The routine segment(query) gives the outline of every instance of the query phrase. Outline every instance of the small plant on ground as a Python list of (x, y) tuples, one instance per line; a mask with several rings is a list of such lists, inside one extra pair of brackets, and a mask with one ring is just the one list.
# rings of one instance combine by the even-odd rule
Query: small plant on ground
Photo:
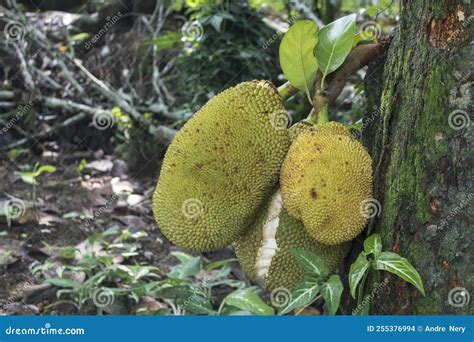
[[(362, 305), (363, 299), (366, 299), (366, 308), (362, 311), (367, 313), (370, 300), (369, 296), (364, 297), (365, 285), (368, 278), (372, 272), (374, 276), (381, 271), (386, 271), (396, 275), (416, 287), (424, 296), (425, 294), (422, 280), (416, 269), (412, 266), (408, 260), (393, 252), (386, 251), (382, 251), (382, 241), (379, 234), (373, 234), (364, 241), (364, 249), (359, 255), (355, 262), (351, 265), (349, 275), (349, 284), (352, 297), (357, 299), (358, 306)], [(358, 292), (356, 297), (357, 286)]]
[(325, 300), (330, 315), (334, 315), (339, 307), (341, 295), (343, 291), (343, 286), (339, 275), (330, 275), (328, 268), (322, 258), (309, 251), (298, 249), (292, 249), (292, 252), (298, 263), (304, 269), (306, 276), (293, 288), (287, 304), (279, 310), (278, 314), (283, 315), (297, 308), (301, 308), (295, 313), (298, 314), (317, 299), (321, 297)]
[(15, 174), (20, 176), (21, 180), (26, 183), (32, 185), (32, 200), (36, 209), (36, 199), (37, 201), (36, 193), (37, 179), (41, 174), (45, 172), (52, 173), (56, 171), (55, 167), (51, 165), (41, 165), (40, 163), (36, 163), (34, 166), (32, 171), (16, 171)]

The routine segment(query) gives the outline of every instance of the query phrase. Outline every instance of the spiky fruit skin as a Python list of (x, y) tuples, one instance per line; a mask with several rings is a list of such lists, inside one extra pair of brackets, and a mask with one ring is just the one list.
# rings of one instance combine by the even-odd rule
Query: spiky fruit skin
[(266, 289), (271, 290), (282, 287), (290, 290), (304, 277), (305, 273), (301, 266), (297, 263), (295, 258), (291, 251), (292, 248), (308, 250), (320, 256), (325, 262), (331, 273), (341, 266), (350, 248), (351, 243), (346, 243), (335, 246), (328, 246), (320, 243), (312, 238), (303, 226), (302, 222), (290, 216), (287, 211), (283, 209), (279, 216), (279, 225), (277, 229), (276, 238), (278, 249), (276, 253), (273, 257), (267, 274), (263, 280), (257, 277), (256, 262), (263, 239), (262, 227), (266, 218), (265, 212), (262, 212), (258, 219), (235, 244), (235, 251), (238, 259), (244, 271), (254, 280), (263, 282)]
[(363, 230), (368, 220), (361, 207), (363, 203), (372, 198), (372, 161), (370, 156), (361, 144), (357, 140), (352, 139), (348, 131), (337, 124), (329, 124), (317, 125), (311, 129), (301, 132), (293, 142), (283, 164), (280, 179), (284, 206), (292, 216), (301, 220), (312, 237), (322, 243), (330, 245), (339, 244), (353, 239)]
[(348, 137), (351, 137), (350, 131), (342, 124), (334, 121), (323, 124), (313, 124), (307, 121), (303, 120), (293, 125), (289, 130), (290, 140), (293, 142), (301, 133), (305, 132), (309, 132), (320, 135), (333, 135), (335, 134), (340, 135), (344, 135)]
[(258, 210), (277, 181), (282, 162), (289, 147), (289, 139), (286, 124), (279, 121), (282, 117), (286, 117), (286, 111), (274, 86), (265, 80), (242, 83), (215, 96), (198, 111), (183, 127), (169, 146), (164, 159), (158, 184), (153, 197), (153, 209), (155, 217), (164, 235), (176, 245), (188, 250), (201, 252), (216, 250), (232, 243), (254, 219)]

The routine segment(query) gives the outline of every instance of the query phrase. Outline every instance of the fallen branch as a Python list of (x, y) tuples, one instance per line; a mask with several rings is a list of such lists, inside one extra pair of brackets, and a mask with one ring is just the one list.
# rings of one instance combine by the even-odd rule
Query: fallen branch
[(60, 123), (48, 129), (38, 133), (31, 135), (26, 138), (21, 139), (15, 142), (1, 148), (3, 150), (8, 150), (20, 147), (24, 145), (33, 140), (37, 140), (46, 137), (62, 128), (69, 126), (82, 120), (90, 116), (86, 113), (80, 113), (67, 119)]
[(15, 93), (13, 91), (3, 90), (4, 91), (0, 91), (0, 99), (3, 100), (10, 100), (15, 98)]
[[(44, 138), (56, 132), (61, 129), (72, 125), (91, 116), (98, 115), (105, 115), (112, 118), (113, 114), (109, 111), (92, 107), (82, 104), (74, 102), (70, 100), (60, 99), (52, 97), (43, 97), (40, 101), (44, 107), (59, 109), (66, 111), (79, 112), (79, 113), (67, 119), (62, 122), (43, 131), (26, 137), (6, 146), (1, 147), (2, 150), (7, 150), (20, 147), (33, 140), (36, 140)], [(159, 141), (167, 144), (173, 139), (177, 131), (166, 126), (158, 126), (156, 127), (152, 127), (151, 134), (156, 137)]]
[(319, 26), (317, 27), (321, 28), (326, 25), (322, 22), (304, 1), (291, 0), (291, 3), (297, 12), (301, 13), (307, 18), (314, 21)]

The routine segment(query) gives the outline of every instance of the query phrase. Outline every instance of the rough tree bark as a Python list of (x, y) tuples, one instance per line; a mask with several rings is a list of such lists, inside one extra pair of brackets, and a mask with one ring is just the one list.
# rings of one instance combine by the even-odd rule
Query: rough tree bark
[[(385, 247), (407, 258), (419, 272), (424, 282), (426, 293), (425, 298), (412, 286), (387, 273), (383, 275), (389, 284), (381, 291), (377, 291), (371, 307), (371, 314), (473, 314), (473, 298), (467, 303), (467, 296), (474, 296), (474, 276), (472, 242), (473, 231), (470, 218), (472, 214), (472, 154), (473, 136), (470, 121), (470, 88), (472, 80), (470, 65), (470, 10), (465, 1), (441, 0), (401, 0), (401, 23), (382, 64), (370, 66), (366, 83), (370, 109), (365, 116), (363, 140), (373, 156), (375, 188), (374, 196), (381, 204), (381, 212), (369, 226), (369, 232), (380, 232)], [(457, 287), (467, 289), (466, 294), (454, 293)], [(373, 287), (367, 286), (365, 293), (370, 294)], [(450, 304), (447, 296), (451, 295), (455, 305)]]

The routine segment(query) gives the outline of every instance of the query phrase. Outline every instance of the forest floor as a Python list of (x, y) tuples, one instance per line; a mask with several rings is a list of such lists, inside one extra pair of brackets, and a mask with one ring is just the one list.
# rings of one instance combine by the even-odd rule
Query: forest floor
[[(2, 180), (0, 187), (0, 194), (6, 194), (22, 201), (21, 213), (1, 235), (0, 254), (15, 246), (8, 260), (4, 260), (4, 272), (0, 272), (0, 298), (10, 298), (17, 287), (25, 282), (35, 283), (39, 280), (32, 276), (31, 268), (52, 258), (57, 259), (59, 250), (64, 247), (80, 245), (93, 234), (115, 226), (132, 232), (143, 231), (148, 235), (140, 240), (141, 251), (136, 261), (159, 265), (166, 270), (167, 263), (171, 263), (169, 255), (170, 245), (164, 240), (153, 219), (151, 208), (151, 198), (155, 183), (154, 179), (132, 179), (124, 162), (104, 153), (100, 150), (95, 152), (74, 151), (70, 153), (45, 152), (42, 157), (34, 157), (18, 162), (8, 158), (3, 158), (0, 167), (0, 176)], [(36, 206), (32, 199), (33, 186), (23, 182), (20, 176), (14, 172), (20, 170), (22, 164), (35, 164), (36, 162), (56, 166), (56, 171), (52, 173), (44, 173), (38, 177), (36, 188)], [(30, 311), (35, 312), (36, 307), (18, 305), (9, 307), (10, 313), (23, 314)], [(83, 159), (88, 161), (80, 173), (79, 166)], [(4, 216), (2, 226), (7, 224)]]
[[(74, 151), (66, 152), (45, 151), (41, 157), (32, 155), (25, 158), (15, 159), (4, 154), (0, 160), (0, 208), (9, 206), (15, 210), (14, 215), (0, 215), (0, 315), (25, 314), (92, 314), (97, 309), (93, 306), (79, 307), (58, 301), (57, 288), (43, 280), (61, 276), (66, 266), (79, 265), (85, 256), (89, 240), (103, 233), (105, 244), (94, 244), (94, 254), (100, 256), (113, 256), (113, 265), (147, 265), (156, 267), (159, 278), (163, 277), (178, 261), (169, 253), (176, 250), (162, 235), (153, 219), (151, 198), (157, 181), (153, 178), (134, 178), (124, 161), (105, 154), (102, 150), (92, 151)], [(51, 173), (43, 173), (37, 178), (35, 186), (24, 181), (18, 171), (37, 163), (54, 166), (56, 170)], [(88, 271), (71, 272), (70, 278), (79, 284), (84, 284)], [(115, 313), (131, 314), (134, 309), (127, 306)], [(227, 249), (215, 257), (222, 259), (222, 253), (232, 257), (231, 252)], [(98, 272), (96, 267), (90, 270), (92, 274)], [(120, 280), (114, 286), (121, 287)], [(111, 249), (112, 244), (118, 249)]]

